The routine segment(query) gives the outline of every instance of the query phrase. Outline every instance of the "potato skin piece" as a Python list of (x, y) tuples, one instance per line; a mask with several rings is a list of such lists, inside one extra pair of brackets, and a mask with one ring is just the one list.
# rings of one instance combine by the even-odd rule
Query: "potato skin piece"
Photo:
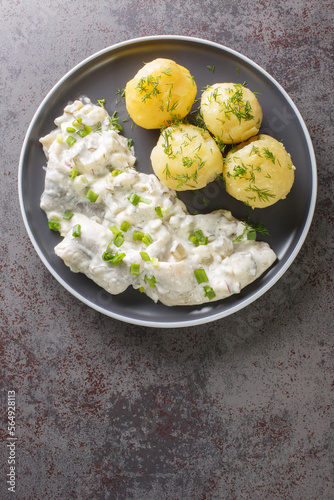
[(217, 137), (225, 144), (234, 144), (242, 142), (257, 134), (261, 126), (263, 115), (262, 109), (255, 95), (252, 91), (240, 84), (230, 83), (218, 83), (211, 86), (203, 92), (201, 99), (201, 111), (205, 124), (212, 134)]
[(198, 189), (205, 187), (208, 183), (214, 180), (223, 170), (223, 158), (219, 148), (209, 132), (199, 127), (189, 124), (169, 126), (161, 134), (157, 144), (153, 149), (151, 155), (152, 166), (155, 173), (162, 183), (169, 188), (179, 191)]
[(159, 58), (144, 65), (133, 78), (126, 85), (125, 91), (126, 107), (129, 114), (133, 121), (138, 125), (146, 129), (157, 129), (168, 125), (174, 118), (181, 119), (185, 117), (190, 111), (195, 99), (197, 92), (197, 86), (189, 71), (185, 68), (174, 61), (169, 59)]
[(294, 174), (295, 168), (293, 165), (290, 154), (286, 151), (282, 143), (267, 135), (261, 134), (239, 145), (227, 154), (224, 160), (224, 170), (223, 174), (227, 192), (235, 198), (254, 208), (262, 208), (270, 206), (282, 199), (286, 198), (291, 189), (294, 182)]

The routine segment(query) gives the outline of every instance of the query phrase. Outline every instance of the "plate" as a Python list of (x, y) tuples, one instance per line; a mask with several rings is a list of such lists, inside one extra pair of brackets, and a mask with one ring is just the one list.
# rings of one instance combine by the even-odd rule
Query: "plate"
[[(40, 105), (29, 127), (22, 147), (19, 169), (19, 195), (22, 215), (30, 238), (39, 256), (54, 277), (74, 296), (97, 311), (122, 321), (139, 325), (155, 327), (183, 327), (214, 321), (236, 312), (249, 305), (272, 287), (285, 272), (295, 259), (307, 235), (313, 216), (316, 197), (316, 162), (310, 137), (305, 124), (297, 108), (287, 93), (266, 71), (245, 56), (227, 47), (205, 40), (180, 36), (155, 36), (131, 40), (111, 46), (89, 57), (69, 71), (51, 90)], [(124, 99), (121, 94), (127, 82), (145, 63), (158, 57), (169, 58), (186, 67), (194, 77), (198, 88), (198, 97), (207, 85), (220, 82), (246, 83), (251, 90), (260, 93), (259, 99), (264, 115), (261, 131), (283, 142), (296, 167), (295, 183), (287, 198), (266, 209), (252, 209), (235, 200), (226, 193), (221, 182), (213, 182), (200, 191), (179, 194), (191, 212), (195, 211), (206, 212), (219, 208), (229, 209), (235, 217), (242, 219), (249, 217), (253, 223), (262, 223), (270, 232), (270, 237), (257, 238), (267, 240), (277, 255), (277, 261), (268, 271), (238, 294), (223, 300), (198, 306), (185, 306), (169, 307), (159, 303), (155, 304), (148, 297), (130, 288), (122, 294), (113, 297), (83, 275), (72, 273), (54, 253), (54, 248), (61, 236), (49, 230), (45, 213), (39, 207), (40, 197), (44, 189), (44, 167), (47, 162), (38, 139), (54, 129), (54, 119), (62, 114), (64, 108), (68, 102), (87, 95), (94, 103), (99, 99), (106, 99), (106, 108), (110, 114), (117, 110), (127, 138), (132, 138), (137, 159), (136, 168), (146, 173), (152, 173), (150, 153), (157, 141), (159, 132), (145, 130), (135, 126), (127, 117)]]

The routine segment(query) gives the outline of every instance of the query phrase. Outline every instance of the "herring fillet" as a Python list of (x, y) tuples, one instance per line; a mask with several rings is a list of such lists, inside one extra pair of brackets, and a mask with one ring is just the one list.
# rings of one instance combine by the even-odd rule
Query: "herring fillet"
[[(81, 272), (111, 294), (120, 294), (130, 286), (145, 292), (154, 302), (159, 301), (169, 306), (199, 304), (222, 299), (236, 293), (255, 280), (275, 262), (277, 256), (267, 243), (247, 239), (244, 223), (236, 219), (227, 210), (218, 210), (208, 214), (190, 215), (182, 201), (177, 198), (175, 191), (167, 188), (153, 175), (137, 172), (133, 167), (135, 158), (127, 140), (110, 127), (110, 118), (106, 111), (87, 100), (76, 101), (65, 108), (63, 115), (55, 120), (57, 128), (40, 140), (47, 158), (45, 187), (41, 200), (41, 208), (46, 212), (48, 219), (60, 221), (60, 233), (63, 239), (55, 248), (55, 253), (75, 272)], [(90, 133), (83, 137), (78, 136), (72, 148), (67, 143), (68, 132), (78, 118), (90, 127)], [(122, 232), (124, 241), (120, 247), (114, 245), (115, 236), (109, 228), (120, 228), (123, 222), (130, 224), (129, 230)], [(106, 262), (101, 257), (108, 247), (113, 254), (122, 252), (126, 256), (117, 264)], [(207, 245), (195, 245), (188, 237), (201, 229), (207, 238)], [(135, 232), (149, 235), (152, 240), (148, 246), (140, 240), (133, 241)], [(198, 284), (195, 272), (203, 269), (208, 280)], [(72, 227), (77, 224), (81, 225), (81, 237), (72, 236)], [(86, 196), (89, 189), (99, 196), (94, 204)], [(129, 200), (133, 194), (146, 201), (134, 203)], [(63, 216), (68, 210), (74, 214), (70, 220), (64, 220)], [(130, 267), (134, 264), (141, 270), (138, 274), (133, 274)], [(77, 174), (73, 179), (69, 174), (73, 168), (77, 170)], [(141, 258), (143, 252), (149, 256), (148, 261)], [(214, 296), (207, 293), (207, 289), (214, 290)], [(163, 212), (156, 212), (155, 207), (159, 207)]]
[[(117, 294), (125, 291), (128, 286), (138, 289), (146, 286), (146, 294), (155, 302), (159, 301), (169, 306), (180, 305), (194, 305), (206, 302), (202, 287), (198, 285), (194, 273), (194, 266), (186, 259), (178, 260), (160, 261), (157, 267), (153, 268), (151, 262), (144, 262), (138, 255), (138, 242), (128, 242), (126, 256), (123, 260), (121, 265), (114, 265), (104, 262), (101, 257), (111, 238), (110, 230), (81, 214), (76, 214), (73, 219), (73, 224), (80, 224), (82, 228), (81, 238), (74, 238), (70, 231), (65, 237), (55, 248), (55, 252), (73, 271), (83, 273), (108, 292), (112, 294)], [(206, 273), (210, 284), (216, 293), (214, 300), (222, 299), (240, 291), (245, 286), (257, 279), (275, 260), (275, 255), (266, 243), (260, 242), (252, 243), (224, 258), (219, 266), (205, 266)], [(129, 271), (130, 263), (137, 263), (142, 267), (140, 276), (132, 275)], [(148, 288), (144, 276), (150, 277), (153, 273), (156, 279), (156, 285)], [(223, 214), (216, 213), (216, 216), (223, 218)]]

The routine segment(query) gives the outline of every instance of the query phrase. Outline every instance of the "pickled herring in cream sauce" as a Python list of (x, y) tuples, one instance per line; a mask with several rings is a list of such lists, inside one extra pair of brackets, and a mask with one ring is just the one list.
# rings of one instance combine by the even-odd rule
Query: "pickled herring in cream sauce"
[(45, 186), (41, 199), (41, 208), (46, 212), (50, 227), (58, 230), (63, 239), (55, 248), (55, 252), (73, 272), (81, 272), (111, 294), (120, 294), (130, 286), (146, 294), (155, 302), (160, 301), (168, 306), (200, 304), (225, 298), (236, 293), (256, 279), (274, 263), (276, 256), (267, 243), (247, 238), (247, 226), (233, 217), (229, 211), (218, 210), (208, 214), (190, 215), (182, 201), (177, 198), (175, 191), (166, 187), (152, 174), (146, 174), (136, 171), (134, 151), (128, 140), (115, 129), (115, 122), (103, 107), (92, 104), (87, 98), (83, 100), (77, 100), (65, 107), (63, 115), (55, 120), (56, 129), (40, 140), (47, 159)]

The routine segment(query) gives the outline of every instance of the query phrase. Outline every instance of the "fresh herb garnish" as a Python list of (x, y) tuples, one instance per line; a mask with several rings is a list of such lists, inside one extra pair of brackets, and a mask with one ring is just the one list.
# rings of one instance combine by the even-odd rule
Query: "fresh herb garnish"
[(204, 269), (199, 269), (194, 271), (194, 274), (198, 284), (200, 284), (204, 282), (208, 282), (209, 280)]
[(204, 286), (205, 297), (206, 297), (210, 300), (214, 299), (216, 297), (216, 293), (214, 291), (212, 287), (208, 286)]
[(75, 237), (80, 237), (81, 235), (81, 225), (79, 224), (77, 224), (73, 226), (72, 232), (72, 236)]
[(86, 194), (86, 198), (87, 198), (93, 203), (95, 203), (99, 195), (95, 193), (94, 193), (90, 188)]
[(97, 105), (101, 106), (104, 110), (105, 108), (105, 101), (106, 103), (105, 99), (99, 99), (101, 100), (97, 100)]
[(108, 126), (108, 130), (113, 129), (119, 130), (121, 132), (123, 131), (123, 127), (119, 122), (120, 118), (117, 113), (117, 111), (115, 111), (112, 116), (109, 116), (108, 119), (109, 121)]
[(275, 157), (273, 153), (266, 147), (263, 147), (262, 149), (264, 153), (264, 156), (268, 159), (270, 159), (274, 164), (275, 162)]
[(247, 219), (241, 223), (244, 225), (244, 229), (243, 233), (234, 239), (234, 242), (241, 242), (245, 236), (248, 240), (255, 240), (256, 238), (256, 234), (258, 233), (263, 235), (264, 236), (270, 236), (269, 230), (264, 226), (262, 222), (261, 222), (257, 224), (252, 223), (249, 219)]
[(48, 224), (49, 229), (54, 230), (52, 231), (58, 232), (60, 228), (60, 224), (59, 221), (54, 220), (50, 220), (49, 219)]

